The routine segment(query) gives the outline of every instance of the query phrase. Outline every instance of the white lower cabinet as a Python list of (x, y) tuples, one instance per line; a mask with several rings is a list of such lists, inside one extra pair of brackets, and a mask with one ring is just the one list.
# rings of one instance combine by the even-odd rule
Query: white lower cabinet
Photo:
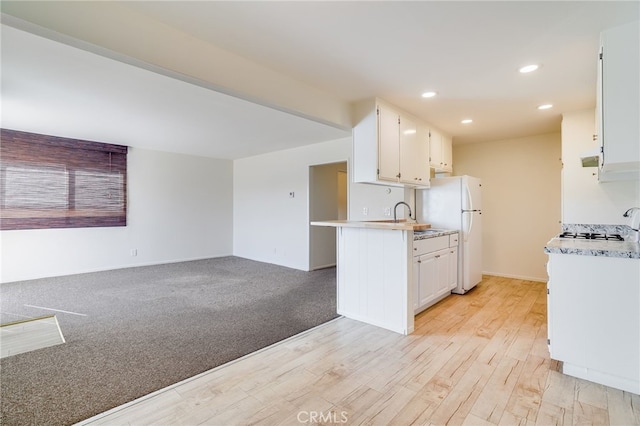
[(449, 247), (449, 235), (414, 242), (413, 278), (414, 284), (413, 307), (416, 314), (441, 300), (450, 294), (451, 290), (457, 286), (457, 278), (458, 264), (457, 247)]
[(415, 271), (414, 277), (415, 285), (414, 310), (419, 310), (433, 300), (436, 293), (437, 280), (438, 274), (438, 265), (436, 261), (435, 253), (414, 257), (414, 273)]
[(562, 254), (550, 254), (548, 268), (549, 275), (548, 290), (548, 338), (551, 358), (563, 362), (563, 373), (637, 394), (640, 393), (640, 290), (640, 259)]

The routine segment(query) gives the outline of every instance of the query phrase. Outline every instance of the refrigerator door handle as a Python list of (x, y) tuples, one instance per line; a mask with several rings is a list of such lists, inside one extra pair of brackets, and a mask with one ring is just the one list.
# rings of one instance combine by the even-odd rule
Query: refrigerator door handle
[(467, 229), (463, 229), (463, 241), (466, 242), (468, 241), (468, 238), (473, 227), (473, 214), (470, 212), (463, 212), (463, 214), (465, 213), (469, 213), (468, 215), (469, 219), (467, 220), (468, 222), (468, 227)]
[(463, 204), (463, 210), (473, 210), (473, 205), (469, 187), (469, 185), (464, 185), (465, 189), (466, 202), (464, 206)]

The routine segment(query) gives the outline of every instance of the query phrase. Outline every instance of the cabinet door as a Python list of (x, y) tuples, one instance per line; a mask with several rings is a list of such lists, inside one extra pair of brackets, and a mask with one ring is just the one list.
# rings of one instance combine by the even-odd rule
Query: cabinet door
[(439, 252), (435, 255), (436, 259), (438, 273), (436, 287), (436, 297), (440, 296), (445, 293), (450, 292), (449, 288), (450, 262), (450, 254), (449, 249), (447, 249)]
[(399, 166), (399, 141), (400, 134), (399, 121), (399, 114), (395, 111), (383, 105), (378, 105), (378, 147), (379, 151), (378, 160), (378, 179), (385, 180), (394, 182), (398, 182)]
[(450, 136), (441, 135), (441, 143), (442, 165), (441, 167), (444, 171), (451, 172), (453, 171), (452, 144), (452, 140)]
[(449, 263), (448, 282), (447, 289), (450, 291), (457, 287), (458, 281), (458, 251), (457, 247), (451, 247), (449, 250), (448, 265)]
[(428, 134), (424, 128), (420, 128), (414, 120), (401, 116), (400, 119), (400, 181), (405, 183), (417, 185), (428, 185), (430, 173), (429, 175), (428, 145), (429, 147)]
[(430, 141), (429, 145), (430, 153), (430, 164), (432, 168), (439, 169), (442, 167), (442, 136), (437, 130), (432, 129), (429, 131), (430, 135)]
[(420, 279), (420, 265), (421, 265), (419, 256), (415, 256), (413, 259), (413, 275), (412, 292), (413, 290), (412, 301), (413, 311), (416, 312), (420, 306), (419, 303)]
[(419, 308), (429, 303), (435, 296), (438, 277), (438, 266), (435, 252), (426, 255), (420, 256), (419, 263), (420, 276), (419, 285)]
[(553, 321), (548, 327), (553, 330), (553, 336), (550, 340), (550, 355), (554, 359), (580, 366), (586, 366), (587, 341), (590, 337), (586, 319), (593, 315), (591, 308), (583, 303), (576, 303), (577, 294), (582, 301), (582, 289), (577, 293), (575, 283), (581, 281), (576, 281), (575, 270), (584, 268), (577, 268), (573, 265), (574, 259), (583, 256), (551, 255), (548, 266), (550, 277), (548, 283), (549, 288), (548, 303), (548, 321)]
[(638, 76), (640, 72), (640, 23), (636, 21), (631, 23), (616, 27), (603, 32), (601, 36), (601, 65), (600, 80), (601, 86), (600, 107), (603, 121), (599, 131), (604, 150), (603, 157), (603, 168), (611, 171), (620, 170), (639, 170), (640, 146), (638, 142), (640, 138), (640, 80)]

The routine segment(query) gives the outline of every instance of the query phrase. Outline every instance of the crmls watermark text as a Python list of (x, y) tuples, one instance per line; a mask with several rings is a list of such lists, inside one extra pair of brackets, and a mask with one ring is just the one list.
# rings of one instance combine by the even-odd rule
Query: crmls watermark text
[(344, 411), (339, 412), (331, 411), (327, 412), (315, 411), (300, 411), (297, 416), (297, 420), (301, 423), (321, 423), (338, 424), (347, 423), (348, 419), (348, 413)]

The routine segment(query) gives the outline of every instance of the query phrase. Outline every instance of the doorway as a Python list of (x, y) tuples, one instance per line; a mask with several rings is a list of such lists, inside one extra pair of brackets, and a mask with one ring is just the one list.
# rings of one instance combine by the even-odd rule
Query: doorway
[[(309, 187), (309, 221), (346, 220), (348, 216), (348, 169), (347, 162), (326, 164), (310, 166)], [(336, 229), (331, 227), (310, 226), (309, 237), (309, 270), (316, 270), (336, 265)]]

